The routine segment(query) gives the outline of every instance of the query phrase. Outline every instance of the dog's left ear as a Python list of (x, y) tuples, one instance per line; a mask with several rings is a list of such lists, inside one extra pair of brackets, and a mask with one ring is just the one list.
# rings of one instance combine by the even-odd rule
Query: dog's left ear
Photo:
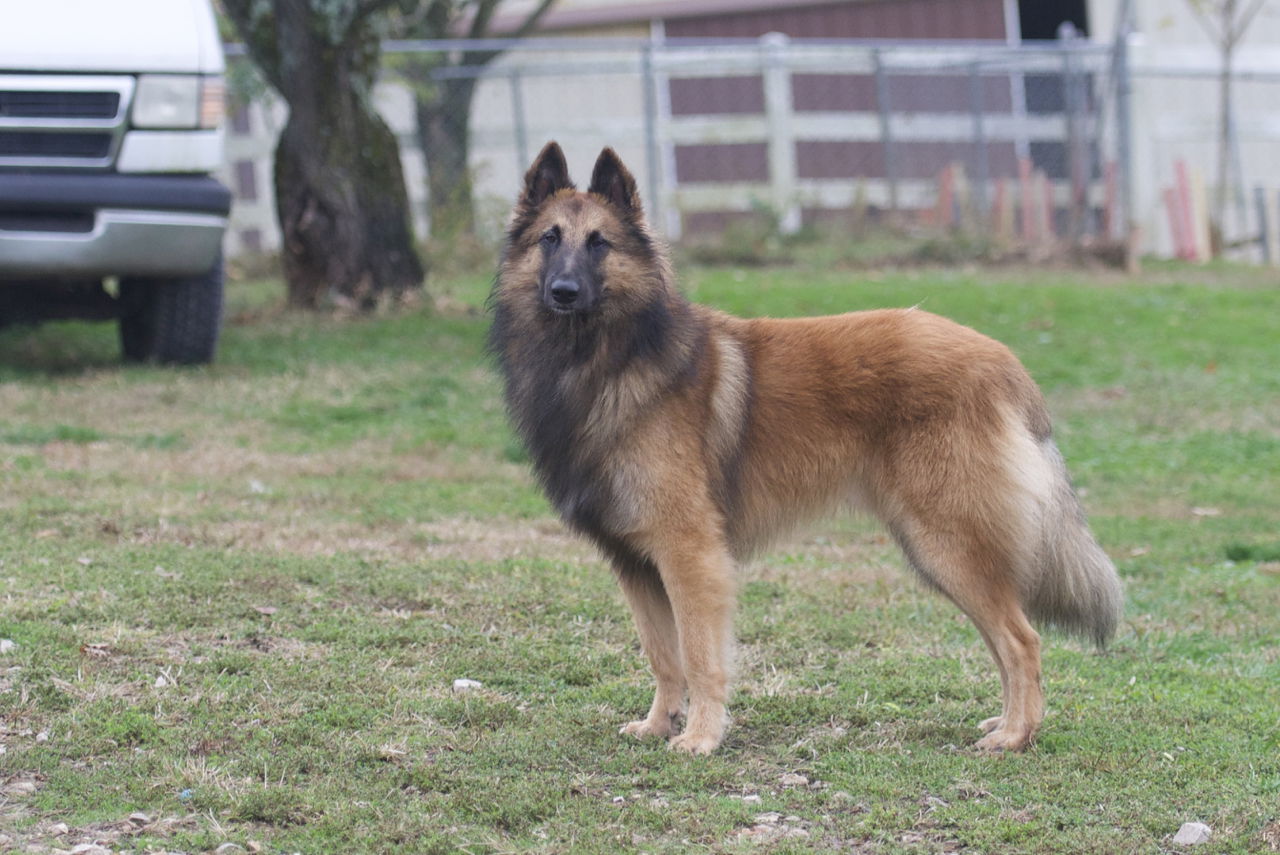
[(625, 214), (639, 213), (641, 207), (635, 179), (612, 148), (606, 147), (601, 152), (594, 166), (589, 191), (600, 196), (617, 207)]

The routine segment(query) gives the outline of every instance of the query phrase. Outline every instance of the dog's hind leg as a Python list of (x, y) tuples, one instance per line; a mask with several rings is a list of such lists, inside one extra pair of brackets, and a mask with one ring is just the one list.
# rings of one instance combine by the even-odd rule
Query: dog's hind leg
[(929, 526), (894, 526), (909, 559), (921, 575), (960, 607), (973, 622), (989, 648), (1000, 671), (1002, 687), (1002, 714), (981, 723), (987, 734), (977, 742), (978, 749), (991, 751), (1022, 750), (1031, 742), (1043, 718), (1043, 697), (1040, 681), (1040, 640), (1023, 611), (1017, 585), (1016, 554), (994, 542), (992, 535), (985, 535), (966, 525), (943, 526), (936, 523)]
[(618, 577), (631, 609), (644, 651), (648, 659), (656, 681), (655, 697), (646, 718), (624, 724), (620, 732), (640, 737), (653, 736), (666, 738), (673, 733), (676, 720), (683, 711), (685, 684), (683, 668), (680, 659), (679, 639), (671, 604), (661, 580), (651, 568), (632, 571), (618, 569)]
[(994, 751), (1023, 749), (1031, 742), (1043, 718), (1044, 706), (1040, 678), (1040, 637), (1029, 623), (1013, 591), (1006, 593), (980, 608), (965, 610), (976, 623), (985, 628), (992, 638), (991, 646), (998, 664), (1006, 675), (1002, 714), (993, 721), (989, 719), (982, 726), (991, 730), (977, 742), (978, 749)]

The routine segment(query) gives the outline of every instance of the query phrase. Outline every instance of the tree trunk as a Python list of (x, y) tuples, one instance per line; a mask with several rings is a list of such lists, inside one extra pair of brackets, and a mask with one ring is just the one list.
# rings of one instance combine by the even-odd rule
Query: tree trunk
[(477, 82), (477, 78), (450, 78), (436, 82), (425, 95), (420, 87), (416, 101), (417, 129), (420, 148), (425, 158), (428, 176), (428, 206), (432, 236), (438, 238), (453, 235), (474, 233), (475, 221), (472, 177), (469, 165), (470, 138), (469, 123), (471, 104)]
[(371, 308), (382, 295), (397, 296), (421, 286), (425, 271), (415, 249), (397, 139), (371, 106), (371, 93), (379, 62), (378, 38), (367, 18), (378, 5), (373, 0), (343, 23), (338, 12), (317, 12), (307, 0), (274, 0), (268, 14), (249, 0), (223, 0), (256, 61), (289, 105), (289, 118), (277, 144), (275, 160), (276, 207), (281, 228), (283, 265), (290, 306), (316, 308), (331, 300), (365, 309)]
[(275, 175), (277, 210), (282, 232), (283, 262), (291, 306), (317, 307), (329, 296), (369, 309), (381, 295), (400, 295), (421, 285), (425, 273), (414, 249), (397, 140), (381, 118), (367, 110), (352, 93), (339, 88), (314, 102), (292, 102), (289, 118), (276, 148)]

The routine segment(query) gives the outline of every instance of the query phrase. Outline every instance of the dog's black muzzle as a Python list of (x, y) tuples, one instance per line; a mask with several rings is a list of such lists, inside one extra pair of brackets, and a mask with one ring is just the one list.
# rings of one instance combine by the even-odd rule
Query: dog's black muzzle
[(558, 313), (565, 313), (584, 312), (590, 309), (594, 302), (591, 295), (591, 289), (574, 278), (561, 276), (553, 279), (545, 290), (543, 296), (543, 303), (550, 309)]
[(573, 280), (561, 278), (554, 281), (550, 287), (550, 296), (555, 305), (564, 308), (572, 308), (579, 298), (580, 290), (579, 285)]

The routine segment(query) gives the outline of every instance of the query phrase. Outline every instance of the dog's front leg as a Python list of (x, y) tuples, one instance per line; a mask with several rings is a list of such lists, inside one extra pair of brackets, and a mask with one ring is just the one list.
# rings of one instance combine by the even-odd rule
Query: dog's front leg
[(719, 538), (699, 532), (667, 532), (654, 543), (651, 550), (671, 605), (679, 638), (681, 663), (688, 689), (689, 705), (684, 731), (670, 742), (671, 748), (694, 754), (707, 754), (722, 742), (727, 720), (726, 704), (733, 659), (732, 621), (734, 605), (734, 585), (732, 561)]
[(619, 567), (615, 571), (632, 611), (643, 649), (648, 659), (656, 681), (655, 696), (646, 718), (623, 725), (621, 732), (639, 737), (652, 736), (667, 738), (673, 733), (676, 720), (682, 713), (686, 686), (680, 655), (679, 637), (671, 604), (661, 580), (651, 567)]

